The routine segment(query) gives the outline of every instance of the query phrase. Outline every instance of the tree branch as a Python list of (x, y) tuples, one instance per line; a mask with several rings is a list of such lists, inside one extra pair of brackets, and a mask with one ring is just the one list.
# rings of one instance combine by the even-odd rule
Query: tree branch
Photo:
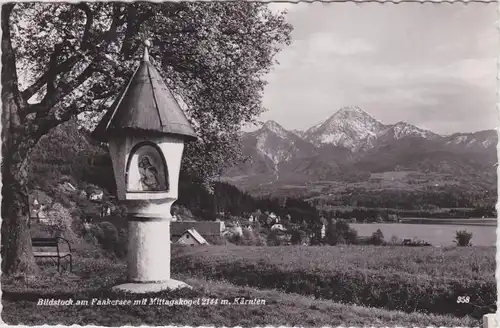
[(88, 5), (88, 4), (84, 2), (80, 2), (76, 7), (84, 12), (86, 16), (86, 21), (84, 33), (82, 39), (81, 45), (82, 50), (87, 50), (89, 46), (89, 42), (90, 38), (91, 30), (93, 24), (94, 16), (92, 11)]
[(74, 102), (65, 110), (64, 110), (63, 114), (58, 117), (56, 114), (58, 112), (58, 108), (54, 108), (54, 111), (49, 115), (37, 120), (36, 129), (31, 135), (35, 138), (40, 138), (49, 132), (50, 130), (67, 121), (72, 117), (82, 111), (76, 104), (78, 102)]
[(46, 85), (50, 78), (52, 74), (56, 75), (60, 73), (68, 70), (76, 64), (81, 58), (81, 56), (74, 56), (69, 58), (60, 64), (54, 67), (52, 71), (48, 70), (35, 82), (21, 93), (24, 100), (27, 101), (35, 94), (45, 85)]
[[(46, 84), (47, 84), (47, 94), (44, 99), (45, 101), (49, 99), (54, 90), (53, 83), (54, 79), (59, 73), (71, 70), (72, 67), (81, 59), (80, 55), (71, 57), (57, 66), (57, 58), (62, 48), (63, 44), (59, 42), (54, 48), (50, 61), (48, 70), (35, 82), (32, 85), (22, 92), (22, 97), (26, 102)], [(75, 7), (85, 12), (86, 18), (85, 30), (82, 39), (82, 50), (86, 50), (89, 48), (90, 32), (93, 22), (94, 16), (89, 6), (85, 3), (80, 3)], [(31, 107), (30, 112), (33, 112), (35, 109)], [(68, 33), (71, 37), (72, 34)]]
[(134, 33), (135, 24), (134, 23), (135, 20), (137, 15), (137, 10), (133, 3), (129, 3), (131, 4), (127, 7), (126, 20), (126, 25), (125, 36), (124, 41), (120, 50), (120, 51), (125, 59), (127, 59), (129, 55), (130, 49), (132, 45), (132, 37)]
[(70, 93), (78, 87), (89, 78), (91, 77), (94, 72), (94, 67), (91, 63), (79, 76), (67, 82), (66, 81), (62, 81), (58, 84), (58, 88), (59, 98), (61, 99)]
[(62, 81), (58, 84), (50, 94), (48, 92), (44, 98), (41, 102), (37, 104), (33, 104), (29, 105), (29, 113), (36, 113), (37, 119), (43, 119), (44, 115), (47, 115), (51, 108), (72, 92), (89, 78), (90, 78), (95, 71), (93, 65), (91, 64), (77, 77), (68, 82)]
[(132, 3), (127, 7), (126, 22), (125, 41), (124, 41), (120, 50), (122, 55), (125, 60), (129, 59), (132, 55), (137, 49), (137, 47), (133, 47), (133, 35), (137, 32), (137, 28), (141, 26), (145, 22), (149, 19), (154, 16), (155, 13), (153, 11), (149, 11), (146, 13), (139, 16), (137, 13), (137, 8)]
[(57, 63), (57, 58), (62, 48), (62, 43), (60, 43), (55, 45), (54, 50), (51, 55), (49, 63), (47, 83), (47, 88), (46, 95), (42, 101), (42, 103), (46, 102), (55, 92), (55, 79), (57, 75), (55, 71)]
[(117, 3), (113, 3), (113, 19), (110, 28), (104, 35), (104, 41), (107, 42), (111, 41), (114, 37), (115, 39), (116, 37), (118, 26), (122, 23), (123, 23), (121, 6)]
[[(99, 64), (99, 60), (94, 60), (92, 67), (89, 66), (81, 75), (69, 82), (62, 82), (55, 86), (52, 84), (59, 73), (69, 72), (78, 61), (82, 59), (82, 55), (78, 54), (69, 58), (57, 66), (57, 60), (62, 44), (58, 44), (54, 49), (50, 61), (48, 70), (34, 83), (22, 93), (23, 98), (26, 102), (45, 85), (47, 85), (47, 92), (43, 100), (38, 104), (29, 105), (29, 113), (41, 112), (45, 115), (50, 109), (54, 105), (80, 85), (93, 74)], [(85, 12), (87, 19), (84, 34), (82, 40), (82, 50), (89, 50), (99, 57), (99, 50), (90, 40), (90, 30), (92, 26), (94, 15), (88, 5), (80, 2), (77, 7)], [(116, 31), (120, 23), (120, 17), (121, 13), (120, 6), (114, 4), (113, 11), (113, 21), (111, 27), (105, 34), (102, 39), (108, 42), (114, 37), (116, 37)]]
[(96, 88), (91, 88), (90, 92), (91, 91), (95, 93), (97, 93), (94, 98), (94, 99), (99, 100), (106, 99), (116, 94), (116, 90), (111, 89), (111, 90), (104, 92), (102, 92)]

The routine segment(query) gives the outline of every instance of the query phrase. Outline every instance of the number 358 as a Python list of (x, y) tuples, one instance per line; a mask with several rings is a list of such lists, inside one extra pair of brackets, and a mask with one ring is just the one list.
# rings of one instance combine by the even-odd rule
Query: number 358
[(470, 299), (470, 297), (468, 296), (458, 296), (457, 301), (457, 303), (469, 303)]

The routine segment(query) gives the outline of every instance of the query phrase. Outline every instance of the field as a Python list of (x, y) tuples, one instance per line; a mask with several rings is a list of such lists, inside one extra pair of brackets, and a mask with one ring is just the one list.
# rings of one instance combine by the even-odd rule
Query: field
[(443, 224), (411, 224), (381, 223), (367, 223), (365, 224), (350, 224), (350, 226), (356, 230), (360, 236), (369, 236), (379, 228), (382, 232), (386, 240), (390, 240), (391, 236), (396, 236), (401, 239), (415, 239), (423, 240), (435, 246), (454, 246), (453, 242), (457, 230), (467, 230), (473, 234), (471, 241), (473, 245), (480, 246), (496, 246), (496, 226), (492, 226)]
[[(333, 247), (291, 247), (226, 247), (182, 248), (176, 249), (172, 268), (181, 272), (221, 280), (226, 280), (234, 284), (276, 289), (352, 304), (411, 312), (416, 311), (427, 313), (479, 316), (490, 311), (496, 300), (495, 263), (495, 247), (458, 248), (410, 247), (365, 247), (355, 246)], [(469, 296), (471, 300), (470, 304), (457, 304), (457, 296)]]
[[(2, 277), (2, 318), (4, 322), (13, 325), (71, 324), (112, 326), (133, 325), (222, 326), (241, 326), (245, 327), (270, 325), (301, 326), (425, 326), (476, 326), (481, 322), (471, 317), (458, 318), (448, 315), (430, 315), (416, 312), (408, 313), (336, 303), (330, 300), (316, 299), (306, 296), (274, 290), (240, 286), (223, 281), (217, 281), (184, 273), (176, 273), (172, 277), (186, 282), (194, 288), (160, 293), (153, 296), (168, 300), (204, 298), (232, 299), (236, 297), (255, 298), (265, 300), (266, 306), (221, 305), (214, 306), (37, 306), (37, 298), (54, 298), (79, 300), (104, 299), (126, 299), (135, 300), (154, 295), (136, 296), (111, 292), (109, 288), (124, 281), (126, 270), (125, 263), (121, 260), (105, 258), (95, 252), (79, 253), (75, 263), (74, 274), (57, 275), (52, 265), (42, 265), (42, 276), (25, 280)], [(181, 254), (178, 248), (174, 253)]]

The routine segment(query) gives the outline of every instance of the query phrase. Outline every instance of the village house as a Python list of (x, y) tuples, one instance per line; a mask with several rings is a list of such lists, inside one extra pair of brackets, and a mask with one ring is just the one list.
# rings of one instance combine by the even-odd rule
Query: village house
[(99, 201), (103, 199), (103, 191), (101, 190), (95, 190), (89, 194), (89, 199), (95, 201)]
[(200, 235), (196, 229), (192, 228), (184, 232), (180, 238), (178, 239), (176, 243), (186, 245), (192, 246), (209, 245), (209, 243)]
[(243, 232), (242, 227), (238, 221), (237, 221), (234, 227), (233, 228), (234, 232), (238, 235), (242, 236), (243, 234)]
[(286, 231), (285, 227), (281, 224), (277, 224), (279, 223), (272, 225), (271, 227), (271, 231), (277, 231), (275, 230), (282, 231)]
[(184, 233), (190, 229), (195, 229), (202, 237), (207, 238), (217, 238), (222, 236), (222, 233), (225, 228), (224, 226), (224, 222), (220, 221), (219, 222), (215, 221), (172, 221), (170, 226), (171, 232), (171, 236), (172, 242), (175, 242), (184, 235)]

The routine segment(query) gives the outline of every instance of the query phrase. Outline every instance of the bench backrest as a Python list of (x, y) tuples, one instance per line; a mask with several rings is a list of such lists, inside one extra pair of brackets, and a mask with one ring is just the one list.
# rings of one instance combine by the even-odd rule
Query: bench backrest
[(58, 239), (56, 238), (32, 238), (32, 246), (39, 247), (57, 247), (58, 245)]

